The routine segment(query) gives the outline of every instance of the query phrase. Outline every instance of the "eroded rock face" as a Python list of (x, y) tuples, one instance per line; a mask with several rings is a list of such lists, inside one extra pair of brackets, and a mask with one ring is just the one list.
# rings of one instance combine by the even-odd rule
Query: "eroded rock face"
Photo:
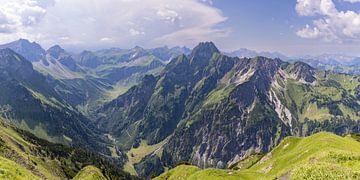
[(26, 60), (20, 55), (16, 53), (12, 50), (8, 48), (4, 49), (0, 49), (0, 70), (4, 73), (9, 75), (10, 76), (14, 76), (17, 78), (23, 79), (31, 76), (34, 71), (31, 63)]
[(289, 72), (296, 80), (301, 81), (305, 83), (314, 83), (316, 80), (315, 69), (309, 65), (305, 63), (301, 62), (295, 62), (291, 68), (290, 68)]
[[(359, 123), (350, 123), (346, 120), (338, 120), (342, 113), (335, 103), (343, 103), (344, 106), (351, 107), (354, 112), (360, 110), (356, 105), (356, 98), (346, 92), (340, 93), (346, 101), (333, 101), (329, 95), (320, 95), (315, 88), (319, 86), (340, 88), (341, 84), (330, 80), (318, 79), (317, 71), (308, 65), (303, 63), (290, 64), (277, 59), (271, 59), (263, 57), (247, 58), (231, 58), (220, 53), (212, 43), (200, 43), (189, 56), (182, 55), (169, 62), (159, 76), (144, 81), (100, 110), (99, 114), (105, 115), (97, 121), (102, 125), (120, 142), (126, 142), (121, 144), (122, 148), (129, 149), (145, 138), (149, 144), (156, 144), (169, 137), (162, 149), (161, 155), (144, 158), (138, 165), (139, 169), (156, 169), (156, 172), (161, 172), (163, 166), (171, 168), (180, 163), (187, 162), (204, 168), (208, 167), (225, 168), (253, 153), (265, 153), (275, 146), (285, 137), (291, 135), (306, 135), (322, 130), (329, 130), (335, 132), (344, 132), (357, 131)], [(337, 120), (320, 122), (304, 118), (306, 110), (310, 107), (314, 108), (321, 107), (329, 108), (329, 115)], [(140, 173), (146, 175), (146, 171)], [(151, 86), (146, 86), (150, 82)]]
[(209, 167), (226, 168), (233, 162), (243, 157), (251, 151), (256, 152), (266, 152), (277, 144), (282, 138), (291, 134), (289, 125), (284, 123), (276, 114), (276, 112), (272, 105), (272, 101), (267, 97), (274, 77), (280, 67), (281, 61), (275, 61), (260, 57), (253, 59), (247, 59), (235, 66), (236, 72), (240, 72), (244, 69), (252, 69), (253, 73), (247, 80), (237, 85), (224, 100), (217, 104), (210, 107), (205, 108), (189, 119), (192, 119), (192, 124), (188, 124), (183, 127), (178, 129), (166, 145), (164, 149), (163, 158), (167, 163), (167, 165), (172, 166), (184, 161), (188, 161), (200, 167)]
[(35, 42), (29, 42), (28, 40), (24, 39), (19, 39), (19, 40), (6, 44), (0, 46), (0, 49), (3, 49), (8, 48), (23, 56), (23, 57), (29, 61), (33, 62), (40, 61), (40, 59), (44, 56), (45, 52), (45, 51), (40, 45)]

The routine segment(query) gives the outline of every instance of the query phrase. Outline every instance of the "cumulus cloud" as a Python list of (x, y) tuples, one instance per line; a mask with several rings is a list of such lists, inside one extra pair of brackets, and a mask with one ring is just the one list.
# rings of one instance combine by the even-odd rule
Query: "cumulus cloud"
[[(297, 13), (301, 16), (310, 16), (319, 17), (319, 19), (314, 20), (311, 26), (306, 24), (306, 27), (298, 31), (297, 35), (304, 38), (317, 38), (322, 39), (326, 41), (335, 41), (339, 42), (350, 41), (360, 41), (360, 14), (356, 12), (348, 10), (349, 11), (339, 11), (332, 0), (297, 0), (296, 9)], [(354, 2), (359, 0), (346, 0)]]
[(174, 10), (171, 9), (167, 7), (163, 7), (158, 10), (156, 14), (162, 19), (169, 22), (174, 23), (176, 21), (181, 20), (182, 17)]
[(8, 33), (27, 27), (34, 25), (40, 22), (43, 17), (45, 16), (47, 11), (46, 8), (53, 5), (54, 1), (50, 0), (46, 1), (47, 0), (14, 0), (10, 1), (6, 0), (0, 0), (0, 26), (4, 28), (4, 27), (8, 27), (6, 33)]
[(130, 35), (133, 36), (143, 35), (146, 33), (141, 31), (131, 28), (129, 30)]
[(136, 44), (149, 46), (169, 44), (186, 45), (192, 45), (203, 40), (214, 40), (219, 37), (226, 36), (230, 30), (221, 26), (221, 25), (227, 18), (222, 15), (221, 11), (202, 0), (145, 0), (72, 0), (0, 0), (0, 33), (7, 33), (0, 37), (0, 42), (4, 42), (22, 37), (37, 41), (44, 44), (50, 45), (56, 43), (70, 47), (75, 46), (86, 48), (97, 48), (94, 46), (132, 46)]

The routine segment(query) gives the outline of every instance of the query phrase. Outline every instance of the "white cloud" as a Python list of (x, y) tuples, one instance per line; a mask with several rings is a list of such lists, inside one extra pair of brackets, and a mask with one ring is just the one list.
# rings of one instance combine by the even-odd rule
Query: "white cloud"
[(344, 0), (345, 2), (356, 3), (360, 2), (360, 0)]
[(113, 41), (113, 39), (108, 37), (104, 37), (99, 40), (101, 41)]
[(211, 5), (213, 5), (213, 1), (211, 0), (202, 0), (202, 2), (207, 3)]
[(69, 40), (70, 38), (66, 36), (62, 36), (64, 37), (60, 37), (59, 39), (64, 40)]
[(181, 16), (179, 16), (179, 15), (176, 11), (166, 7), (163, 7), (159, 9), (156, 14), (157, 14), (157, 16), (166, 21), (173, 23), (175, 23), (175, 21), (180, 20), (181, 20)]
[(139, 31), (133, 28), (130, 28), (129, 31), (130, 35), (133, 36), (144, 35), (145, 33), (146, 32)]
[[(219, 37), (225, 36), (228, 32), (227, 28), (222, 28), (221, 25), (226, 19), (219, 10), (206, 3), (201, 0), (145, 0), (72, 0), (0, 0), (0, 33), (7, 33), (0, 36), (0, 43), (2, 43), (22, 37), (42, 43), (48, 46), (56, 43), (70, 47), (74, 46), (78, 46), (82, 48), (95, 48), (98, 46), (110, 46), (114, 45), (124, 47), (133, 46), (137, 44), (141, 45), (150, 46), (164, 44), (192, 45), (201, 40), (214, 40)], [(105, 37), (111, 37), (111, 41), (102, 39)]]
[(297, 33), (298, 36), (306, 38), (315, 38), (319, 36), (319, 29), (318, 31), (317, 27), (309, 28), (311, 27), (307, 24), (305, 28), (301, 30), (300, 29)]
[[(299, 15), (304, 16), (308, 16), (321, 17), (312, 22), (312, 26), (306, 25), (306, 27), (298, 31), (297, 35), (303, 38), (318, 38), (322, 39), (326, 41), (335, 41), (339, 42), (350, 41), (360, 41), (360, 14), (356, 12), (350, 10), (346, 11), (339, 11), (332, 0), (297, 0), (296, 10)], [(359, 0), (346, 0), (354, 2)]]
[(9, 27), (8, 33), (24, 28), (34, 25), (40, 22), (43, 17), (45, 16), (47, 11), (46, 8), (53, 5), (54, 1), (50, 0), (47, 1), (43, 0), (10, 0), (12, 1), (6, 0), (0, 0), (0, 25)]

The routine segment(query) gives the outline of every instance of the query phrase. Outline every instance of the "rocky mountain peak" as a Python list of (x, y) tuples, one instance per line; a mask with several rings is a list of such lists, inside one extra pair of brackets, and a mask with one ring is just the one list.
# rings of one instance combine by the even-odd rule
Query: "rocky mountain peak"
[(131, 53), (132, 53), (130, 57), (130, 59), (136, 59), (143, 56), (147, 55), (148, 53), (145, 49), (139, 46), (135, 46), (135, 47), (131, 49)]
[(197, 68), (202, 68), (208, 64), (211, 58), (214, 53), (220, 53), (220, 52), (213, 42), (201, 42), (193, 49), (190, 55), (190, 63), (192, 67)]
[(201, 42), (194, 48), (191, 54), (191, 57), (199, 56), (204, 57), (211, 57), (213, 53), (220, 53), (220, 52), (213, 42)]
[(131, 51), (136, 52), (143, 52), (147, 51), (143, 48), (139, 46), (135, 46), (135, 47), (131, 49)]
[(49, 54), (56, 59), (59, 58), (60, 55), (66, 52), (65, 51), (65, 50), (58, 45), (55, 45), (51, 47), (47, 50), (48, 55)]
[(45, 53), (45, 51), (40, 45), (35, 42), (30, 42), (29, 40), (23, 39), (19, 39), (19, 40), (2, 45), (0, 45), (0, 49), (9, 48), (19, 54), (26, 58), (28, 60), (32, 62), (37, 61), (39, 61)]
[(315, 81), (316, 81), (315, 73), (315, 69), (309, 65), (303, 62), (295, 62), (291, 68), (290, 68), (289, 72), (294, 75), (297, 80), (302, 80), (308, 83), (312, 83)]

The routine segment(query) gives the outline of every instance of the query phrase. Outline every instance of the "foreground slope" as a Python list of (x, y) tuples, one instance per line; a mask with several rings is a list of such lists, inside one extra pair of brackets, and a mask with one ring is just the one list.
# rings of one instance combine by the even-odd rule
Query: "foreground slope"
[(305, 138), (293, 137), (287, 137), (274, 149), (248, 167), (243, 169), (237, 170), (232, 169), (227, 170), (213, 169), (201, 169), (194, 166), (186, 165), (181, 165), (161, 175), (154, 179), (241, 179), (272, 179), (282, 177), (288, 179), (356, 179), (360, 178), (360, 143), (351, 137), (342, 137), (329, 133), (321, 132)]
[[(118, 168), (119, 164), (115, 165), (116, 162), (91, 152), (76, 148), (71, 148), (63, 145), (50, 143), (50, 142), (40, 139), (25, 131), (16, 128), (0, 118), (0, 178), (11, 179), (70, 179), (76, 176), (80, 172), (95, 172), (92, 177), (102, 177), (108, 179), (135, 179)], [(83, 167), (89, 167), (87, 168), (82, 170)], [(77, 177), (83, 177), (81, 174)]]
[(0, 170), (1, 168), (0, 177), (2, 179), (12, 179), (16, 180), (25, 179), (40, 179), (32, 174), (30, 171), (22, 167), (21, 166), (21, 165), (15, 163), (15, 162), (5, 158), (1, 157), (0, 158)]
[(102, 174), (101, 170), (96, 167), (92, 166), (88, 166), (84, 168), (72, 179), (77, 180), (106, 180), (106, 177)]

